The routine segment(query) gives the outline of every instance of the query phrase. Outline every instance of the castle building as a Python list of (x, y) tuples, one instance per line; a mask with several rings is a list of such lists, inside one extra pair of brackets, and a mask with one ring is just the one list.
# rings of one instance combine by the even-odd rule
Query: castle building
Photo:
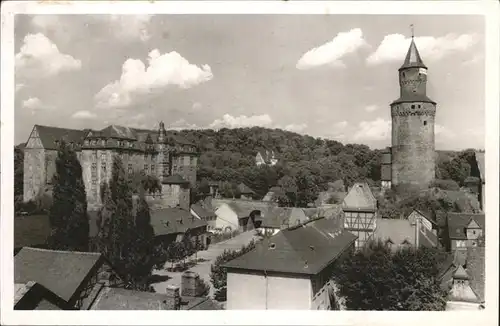
[(391, 103), (392, 131), (392, 145), (389, 152), (384, 153), (382, 168), (382, 183), (385, 188), (402, 184), (411, 184), (426, 187), (435, 180), (435, 134), (434, 130), (436, 109), (436, 103), (426, 95), (427, 73), (428, 69), (423, 62), (412, 36), (411, 43), (403, 64), (399, 69), (400, 98)]
[(121, 126), (111, 125), (101, 130), (93, 130), (89, 129), (77, 130), (35, 125), (26, 144), (24, 160), (24, 201), (34, 200), (50, 191), (52, 187), (52, 180), (56, 170), (55, 164), (59, 142), (63, 140), (75, 150), (82, 167), (82, 174), (85, 185), (89, 209), (101, 205), (101, 185), (111, 179), (113, 158), (117, 155), (121, 158), (125, 172), (129, 175), (142, 171), (145, 175), (156, 176), (162, 185), (162, 193), (171, 194), (173, 176), (176, 180), (175, 184), (180, 184), (184, 180), (192, 186), (196, 185), (196, 175), (198, 154), (196, 146), (174, 132), (165, 130), (164, 122), (160, 122), (158, 130), (150, 130), (130, 128)]

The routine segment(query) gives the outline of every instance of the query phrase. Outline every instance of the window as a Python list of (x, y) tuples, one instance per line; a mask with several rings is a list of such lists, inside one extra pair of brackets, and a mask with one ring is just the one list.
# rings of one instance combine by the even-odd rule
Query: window
[(423, 124), (425, 127), (427, 125), (427, 121), (424, 121)]
[(474, 229), (472, 232), (473, 235), (476, 235), (476, 231)]
[(104, 139), (102, 139), (101, 144), (102, 142), (102, 146), (106, 146), (106, 140)]
[(106, 161), (106, 153), (101, 153), (101, 161)]
[(477, 247), (477, 242), (476, 241), (472, 241), (472, 245), (473, 247)]
[(411, 105), (411, 109), (415, 109), (415, 105)]
[(132, 164), (128, 164), (128, 174), (132, 174), (133, 173), (133, 169)]
[(155, 166), (153, 163), (151, 166), (151, 173), (154, 173), (155, 171)]
[(107, 169), (107, 167), (106, 162), (101, 162), (101, 168), (103, 173), (105, 174)]
[(144, 171), (147, 175), (149, 172), (149, 165), (148, 164), (144, 164)]

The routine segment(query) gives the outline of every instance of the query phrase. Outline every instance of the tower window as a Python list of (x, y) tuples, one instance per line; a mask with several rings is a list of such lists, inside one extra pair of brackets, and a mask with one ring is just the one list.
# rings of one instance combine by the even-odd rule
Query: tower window
[(418, 108), (421, 108), (421, 105), (418, 105)]
[(415, 109), (415, 105), (411, 105), (411, 109)]
[(427, 121), (424, 121), (423, 124), (425, 127), (427, 125)]
[(405, 77), (405, 73), (403, 71), (402, 76)]

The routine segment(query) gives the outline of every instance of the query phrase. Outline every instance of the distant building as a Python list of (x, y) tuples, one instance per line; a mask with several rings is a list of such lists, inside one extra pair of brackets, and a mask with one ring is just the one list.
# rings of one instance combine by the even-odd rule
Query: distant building
[(178, 174), (192, 186), (196, 185), (196, 174), (198, 155), (196, 146), (174, 132), (166, 131), (162, 121), (158, 130), (145, 130), (112, 125), (100, 130), (77, 130), (35, 125), (26, 144), (24, 151), (24, 201), (29, 201), (44, 196), (52, 187), (52, 179), (56, 170), (55, 164), (59, 143), (64, 140), (69, 146), (74, 147), (82, 167), (82, 174), (85, 185), (89, 209), (101, 206), (101, 184), (108, 181), (111, 176), (113, 158), (118, 155), (122, 160), (125, 171), (128, 175), (141, 171), (147, 175), (156, 176), (162, 184), (162, 193), (168, 192), (172, 185), (164, 182), (168, 177), (173, 175)]
[(273, 150), (266, 150), (264, 149), (257, 152), (255, 160), (257, 166), (265, 165), (272, 166), (276, 165), (278, 161)]
[(410, 223), (416, 230), (416, 235), (415, 242), (417, 247), (421, 245), (429, 247), (441, 247), (439, 236), (440, 228), (436, 221), (436, 217), (432, 212), (428, 211), (414, 209), (407, 218)]
[(342, 230), (341, 224), (334, 220), (321, 219), (304, 225), (300, 227), (284, 230), (269, 238), (257, 244), (255, 249), (223, 265), (227, 268), (227, 310), (329, 310), (333, 304), (331, 300), (334, 296), (334, 285), (331, 278), (333, 267), (354, 251), (354, 243), (357, 237), (349, 232)]
[(216, 206), (215, 214), (217, 215), (216, 222), (216, 229), (220, 231), (220, 232), (229, 233), (236, 231), (242, 232), (256, 227), (256, 223), (255, 219), (259, 220), (260, 217), (263, 211), (267, 211), (271, 204), (265, 202), (239, 199), (231, 200), (225, 199), (227, 200), (214, 200), (214, 206)]
[(199, 219), (191, 214), (189, 210), (178, 208), (164, 208), (166, 209), (154, 210), (151, 211), (151, 225), (153, 228), (156, 241), (161, 242), (168, 245), (173, 242), (179, 242), (183, 240), (185, 236), (189, 236), (193, 243), (199, 242), (203, 247), (207, 247), (207, 221)]
[[(115, 272), (100, 253), (75, 252), (50, 250), (25, 247), (14, 257), (14, 278), (15, 288), (21, 292), (16, 292), (18, 309), (50, 309), (54, 304), (60, 309), (83, 309), (95, 293), (94, 288), (97, 284), (106, 284), (110, 286), (121, 286), (122, 283)], [(24, 304), (19, 304), (24, 295), (30, 295), (32, 299), (28, 300), (23, 300)], [(43, 294), (44, 299), (40, 299), (40, 294), (32, 295), (29, 291), (36, 291)], [(41, 284), (45, 290), (35, 285), (33, 289), (33, 283)], [(61, 301), (54, 297), (51, 292), (63, 300)], [(46, 301), (52, 302), (47, 308)], [(62, 306), (56, 302), (64, 302)], [(30, 290), (22, 290), (30, 287)]]
[(261, 219), (262, 221), (258, 227), (258, 229), (262, 231), (263, 234), (268, 235), (273, 235), (282, 230), (292, 227), (294, 227), (307, 222), (309, 219), (305, 214), (303, 208), (287, 207), (273, 207), (261, 213)]
[(372, 238), (376, 228), (377, 216), (377, 202), (367, 183), (355, 183), (348, 192), (348, 193), (344, 199), (342, 206), (344, 217), (344, 227), (347, 231), (351, 232), (357, 236), (356, 243), (356, 249), (361, 247)]
[(398, 69), (400, 92), (399, 98), (391, 103), (392, 129), (392, 135), (391, 148), (382, 154), (381, 175), (382, 187), (386, 188), (403, 184), (412, 184), (426, 187), (434, 181), (435, 177), (435, 125), (436, 103), (426, 95), (427, 73), (428, 68), (424, 64), (414, 41), (413, 36), (403, 65)]

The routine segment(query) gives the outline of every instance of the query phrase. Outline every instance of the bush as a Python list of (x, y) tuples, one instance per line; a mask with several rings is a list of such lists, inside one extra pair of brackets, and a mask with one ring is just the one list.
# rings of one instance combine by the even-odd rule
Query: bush
[(204, 280), (205, 279), (200, 278), (198, 281), (198, 286), (200, 290), (200, 292), (197, 296), (201, 297), (205, 297), (209, 295), (210, 289), (211, 287), (209, 283)]

